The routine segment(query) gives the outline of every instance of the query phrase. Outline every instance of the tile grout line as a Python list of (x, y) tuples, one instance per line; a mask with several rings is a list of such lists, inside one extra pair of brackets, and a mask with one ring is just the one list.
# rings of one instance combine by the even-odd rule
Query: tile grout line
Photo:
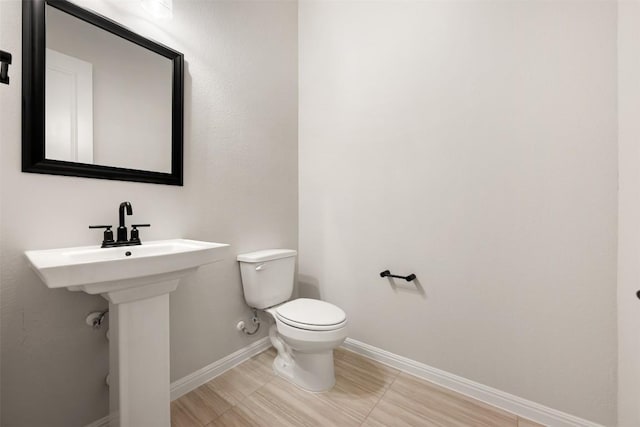
[[(255, 390), (247, 395), (243, 395), (242, 399), (238, 400), (236, 405), (232, 405), (221, 413), (215, 418), (207, 423), (201, 427), (207, 427), (215, 421), (222, 417), (226, 413), (232, 410), (241, 404), (252, 395), (274, 380), (275, 376), (275, 371), (274, 375), (267, 381), (261, 385)], [(239, 364), (231, 369), (235, 369), (243, 365), (250, 360), (269, 350), (267, 349), (263, 350), (263, 351)], [(250, 410), (249, 408), (245, 408), (245, 410)], [(215, 387), (211, 388), (215, 391)]]
[[(271, 369), (273, 374), (269, 380), (268, 380), (255, 390), (250, 393), (242, 398), (238, 403), (238, 404), (228, 409), (232, 409), (238, 406), (248, 399), (250, 397), (255, 394), (260, 390), (264, 388), (267, 385), (274, 381), (277, 377), (277, 376), (273, 367)], [(252, 413), (257, 416), (257, 414), (249, 408), (245, 406), (243, 409)], [(258, 354), (261, 354), (267, 351), (268, 350), (266, 350)], [(253, 357), (257, 357), (257, 354), (256, 356)]]
[(391, 388), (392, 386), (400, 375), (402, 371), (398, 371), (394, 377), (392, 382), (385, 388), (384, 392), (369, 411), (365, 417), (364, 418), (360, 425), (361, 426), (364, 424), (369, 417), (373, 411)]
[[(238, 404), (230, 404), (229, 408), (228, 408), (223, 411), (213, 419), (209, 421), (206, 425), (203, 425), (203, 427), (207, 427), (214, 422), (224, 415), (226, 413), (234, 408), (244, 401), (248, 396), (243, 396), (243, 398), (236, 403)], [(222, 395), (218, 392), (217, 388), (213, 386), (209, 387), (223, 399)], [(243, 364), (241, 364), (231, 369), (234, 369)], [(203, 384), (207, 386), (208, 383)]]

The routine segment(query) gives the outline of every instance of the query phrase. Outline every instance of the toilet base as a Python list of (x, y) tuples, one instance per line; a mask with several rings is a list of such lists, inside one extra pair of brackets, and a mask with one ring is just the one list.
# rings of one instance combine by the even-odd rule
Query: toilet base
[(330, 350), (317, 353), (303, 353), (293, 350), (289, 362), (285, 358), (277, 355), (273, 363), (273, 368), (276, 374), (286, 380), (307, 391), (314, 392), (322, 392), (330, 390), (335, 384), (335, 378), (333, 354), (333, 350)]
[(314, 392), (322, 392), (330, 390), (335, 385), (335, 378), (333, 354), (333, 345), (325, 350), (318, 350), (316, 349), (312, 352), (304, 352), (293, 349), (290, 345), (286, 343), (278, 333), (276, 324), (272, 324), (269, 330), (269, 336), (273, 346), (277, 351), (277, 355), (273, 363), (274, 372), (279, 376), (286, 380), (307, 391)]

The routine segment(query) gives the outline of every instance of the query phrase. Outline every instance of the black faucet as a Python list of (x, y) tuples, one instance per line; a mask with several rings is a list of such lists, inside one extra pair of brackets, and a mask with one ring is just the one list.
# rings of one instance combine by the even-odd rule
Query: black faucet
[(139, 237), (139, 232), (138, 228), (143, 227), (150, 227), (150, 224), (132, 224), (131, 237), (129, 240), (127, 234), (127, 228), (125, 224), (125, 215), (132, 215), (133, 212), (131, 203), (127, 201), (120, 203), (119, 210), (119, 225), (117, 229), (117, 240), (113, 241), (113, 232), (111, 231), (112, 225), (92, 225), (88, 227), (91, 229), (98, 229), (105, 228), (102, 248), (124, 246), (140, 245), (141, 241)]
[(130, 216), (133, 212), (131, 203), (127, 201), (120, 203), (119, 210), (119, 226), (117, 229), (117, 243), (128, 241), (127, 231), (127, 227), (125, 225), (125, 208), (126, 210), (126, 214)]

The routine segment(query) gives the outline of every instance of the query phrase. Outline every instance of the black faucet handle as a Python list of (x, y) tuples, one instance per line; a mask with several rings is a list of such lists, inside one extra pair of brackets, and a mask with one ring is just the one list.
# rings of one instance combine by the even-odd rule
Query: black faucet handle
[(90, 224), (89, 229), (105, 229), (103, 236), (103, 238), (102, 247), (106, 247), (109, 244), (114, 242), (113, 236), (112, 225), (91, 225)]
[(131, 235), (130, 242), (138, 244), (140, 244), (139, 232), (138, 227), (149, 227), (152, 225), (148, 224), (132, 224)]

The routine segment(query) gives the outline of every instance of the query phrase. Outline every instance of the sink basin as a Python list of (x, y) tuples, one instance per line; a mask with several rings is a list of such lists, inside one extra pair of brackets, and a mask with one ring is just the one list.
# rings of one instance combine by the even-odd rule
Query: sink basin
[(48, 288), (66, 288), (72, 291), (83, 291), (90, 294), (99, 294), (109, 301), (109, 329), (111, 338), (109, 343), (110, 385), (109, 395), (110, 405), (109, 426), (138, 427), (143, 426), (170, 427), (169, 293), (177, 288), (180, 278), (196, 270), (201, 266), (221, 260), (225, 254), (226, 244), (180, 239), (145, 242), (141, 245), (111, 248), (93, 246), (31, 251), (25, 251), (26, 258)]
[(65, 287), (73, 291), (83, 291), (90, 294), (103, 294), (123, 289), (147, 285), (181, 277), (203, 265), (223, 259), (221, 249), (230, 246), (225, 244), (182, 239), (145, 242), (141, 245), (110, 248), (102, 248), (93, 246), (31, 251), (24, 252), (32, 266), (48, 288)]

